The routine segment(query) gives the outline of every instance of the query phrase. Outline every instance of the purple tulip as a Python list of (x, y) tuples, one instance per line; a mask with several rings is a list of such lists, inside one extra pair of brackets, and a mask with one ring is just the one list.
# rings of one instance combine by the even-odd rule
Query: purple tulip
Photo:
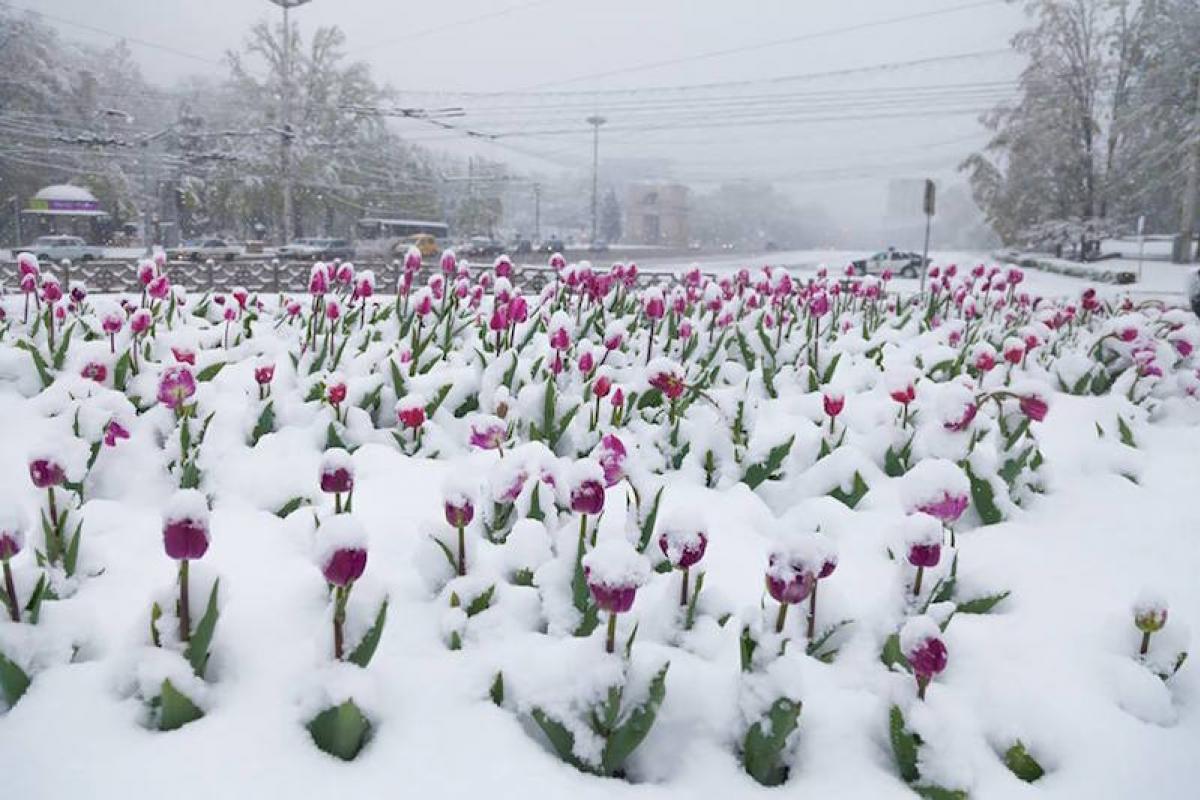
[(590, 568), (585, 568), (585, 577), (587, 577), (589, 590), (598, 608), (611, 614), (624, 613), (630, 610), (635, 599), (638, 586), (634, 584), (610, 584), (592, 581)]
[(1044, 420), (1048, 412), (1048, 405), (1045, 400), (1035, 395), (1025, 395), (1020, 398), (1019, 403), (1021, 412), (1032, 421), (1041, 422)]
[(677, 532), (669, 530), (663, 532), (659, 538), (660, 549), (669, 562), (677, 569), (688, 569), (698, 563), (703, 557), (706, 551), (708, 540), (707, 534), (702, 531)]
[(367, 560), (367, 551), (363, 548), (341, 548), (333, 551), (327, 558), (322, 567), (323, 574), (327, 581), (335, 586), (344, 587), (356, 581), (364, 573)]
[(166, 554), (174, 560), (199, 559), (206, 553), (209, 545), (209, 533), (207, 519), (196, 519), (185, 517), (176, 519), (168, 519), (163, 525), (163, 538)]
[(66, 480), (64, 468), (58, 463), (49, 458), (40, 458), (32, 461), (29, 465), (29, 475), (36, 488), (48, 488), (60, 485)]
[(935, 567), (940, 562), (941, 544), (935, 543), (933, 544), (912, 544), (909, 549), (908, 560), (911, 565), (921, 568)]
[(917, 510), (939, 519), (945, 524), (949, 525), (958, 520), (969, 504), (969, 497), (965, 495), (959, 495), (943, 492), (942, 498), (935, 501), (918, 506)]
[(470, 500), (463, 498), (459, 498), (456, 500), (447, 500), (444, 504), (444, 512), (447, 523), (456, 528), (468, 526), (473, 519), (474, 515), (474, 508), (473, 504)]
[(947, 647), (939, 637), (929, 637), (907, 651), (905, 655), (911, 666), (918, 682), (918, 697), (924, 700), (926, 687), (932, 678), (943, 671), (947, 665), (948, 659)]
[(603, 510), (605, 499), (605, 487), (600, 481), (592, 479), (585, 479), (571, 489), (570, 502), (571, 509), (577, 513), (588, 515), (597, 515)]
[(196, 390), (195, 378), (187, 367), (178, 365), (167, 368), (163, 373), (160, 379), (157, 396), (159, 401), (169, 408), (174, 410), (178, 413), (186, 401), (193, 396)]

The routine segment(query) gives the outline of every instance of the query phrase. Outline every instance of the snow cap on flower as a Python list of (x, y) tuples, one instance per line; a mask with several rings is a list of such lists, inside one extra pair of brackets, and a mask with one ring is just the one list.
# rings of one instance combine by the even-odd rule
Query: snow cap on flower
[(1166, 600), (1156, 591), (1149, 589), (1143, 589), (1136, 600), (1133, 607), (1134, 618), (1136, 627), (1144, 633), (1153, 633), (1165, 626), (1168, 615), (1168, 606)]
[(938, 519), (922, 512), (908, 515), (901, 524), (900, 534), (906, 548), (907, 559), (912, 566), (928, 568), (936, 566), (940, 561), (943, 536), (942, 526)]
[(316, 535), (316, 562), (328, 582), (338, 586), (344, 586), (358, 579), (363, 574), (367, 561), (367, 533), (361, 522), (351, 514), (340, 514), (327, 518), (321, 523)]
[(442, 489), (443, 507), (446, 520), (451, 527), (464, 527), (472, 521), (475, 511), (475, 499), (479, 493), (477, 483), (463, 474), (455, 472), (450, 474), (443, 483)]
[(789, 536), (786, 541), (777, 543), (769, 554), (766, 575), (768, 593), (778, 602), (785, 604), (799, 603), (808, 597), (824, 564), (825, 556), (820, 538), (811, 533)]
[(947, 663), (947, 651), (941, 639), (941, 631), (937, 623), (926, 614), (910, 618), (900, 631), (900, 645), (903, 653), (918, 676), (927, 679), (943, 671)]
[(504, 421), (494, 415), (476, 414), (472, 418), (469, 424), (469, 442), (474, 447), (482, 449), (497, 449), (502, 447), (507, 437), (507, 427)]
[(659, 526), (658, 546), (671, 566), (682, 569), (690, 568), (699, 562), (705, 554), (709, 540), (706, 523), (703, 514), (689, 509), (678, 509), (666, 516)]
[(179, 408), (196, 393), (196, 382), (192, 372), (185, 366), (177, 365), (166, 368), (160, 377), (157, 395), (157, 399), (166, 407), (174, 410)]
[(603, 509), (605, 497), (604, 470), (600, 463), (593, 459), (581, 459), (570, 466), (567, 477), (570, 494), (570, 504), (573, 511), (583, 514), (599, 514)]
[(8, 505), (0, 508), (0, 561), (7, 560), (15, 556), (24, 548), (26, 539), (26, 530), (28, 526), (28, 519), (20, 507), (13, 505)]
[(940, 385), (933, 399), (932, 411), (936, 419), (947, 430), (957, 432), (967, 431), (978, 412), (975, 392), (963, 382), (957, 381)]
[(624, 464), (627, 454), (626, 448), (620, 438), (614, 433), (609, 433), (603, 436), (594, 453), (603, 470), (605, 485), (610, 488), (620, 481), (624, 475)]
[(589, 588), (599, 609), (612, 613), (623, 613), (629, 610), (635, 597), (636, 590), (648, 582), (651, 572), (648, 560), (623, 538), (613, 537), (602, 541), (584, 557), (582, 563)]
[(153, 320), (149, 311), (144, 308), (139, 308), (130, 316), (130, 329), (135, 334), (140, 334), (149, 329)]
[(43, 488), (59, 485), (65, 481), (76, 483), (84, 478), (89, 452), (84, 442), (73, 436), (55, 432), (43, 436), (28, 452), (28, 462), (31, 479), (36, 487)]
[(395, 405), (395, 411), (399, 422), (403, 427), (414, 430), (423, 426), (426, 420), (426, 399), (421, 395), (412, 393), (397, 401)]
[(184, 489), (176, 492), (171, 498), (164, 512), (163, 526), (162, 531), (165, 551), (168, 557), (177, 560), (201, 558), (206, 552), (210, 543), (209, 510), (207, 498), (196, 489)]
[(529, 477), (529, 473), (526, 467), (519, 458), (499, 459), (492, 465), (488, 479), (492, 500), (496, 503), (514, 503), (520, 495)]
[(338, 493), (352, 491), (354, 482), (354, 468), (351, 454), (341, 448), (333, 448), (326, 451), (323, 455), (320, 470), (320, 484), (322, 492), (331, 493)]
[(672, 360), (664, 357), (660, 357), (652, 360), (646, 368), (646, 373), (649, 384), (653, 387), (658, 389), (669, 399), (673, 400), (681, 396), (686, 387), (682, 369)]
[(947, 523), (951, 523), (957, 520), (969, 505), (970, 483), (962, 469), (955, 463), (946, 459), (924, 459), (905, 475), (901, 484), (902, 503), (908, 513), (921, 511)]

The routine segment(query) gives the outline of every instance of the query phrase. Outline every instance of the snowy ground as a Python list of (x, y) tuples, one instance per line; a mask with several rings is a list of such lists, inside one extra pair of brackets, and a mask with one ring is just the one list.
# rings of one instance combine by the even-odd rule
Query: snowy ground
[[(224, 352), (220, 320), (160, 335), (153, 357), (169, 365), (169, 344), (196, 348), (198, 365), (231, 362), (196, 393), (203, 410), (216, 412), (199, 463), (213, 504), (211, 548), (192, 574), (200, 587), (219, 575), (222, 610), (207, 681), (204, 717), (168, 734), (149, 729), (137, 678), (154, 672), (155, 649), (148, 645), (149, 604), (172, 593), (176, 565), (162, 553), (162, 515), (176, 484), (162, 451), (174, 421), (162, 405), (128, 418), (132, 438), (101, 453), (88, 482), (81, 580), (73, 597), (45, 605), (38, 626), (0, 622), (0, 648), (36, 650), (45, 663), (22, 700), (0, 716), (0, 785), (11, 798), (154, 798), (380, 796), (390, 791), (432, 798), (641, 798), (840, 797), (868, 800), (915, 797), (897, 774), (888, 738), (888, 707), (899, 704), (923, 739), (922, 777), (978, 798), (1194, 798), (1200, 776), (1200, 669), (1192, 662), (1166, 683), (1137, 661), (1131, 607), (1146, 588), (1170, 601), (1170, 625), (1155, 639), (1160, 652), (1184, 645), (1188, 625), (1200, 620), (1200, 469), (1200, 408), (1193, 397), (1167, 396), (1149, 413), (1118, 393), (1076, 396), (1054, 390), (1049, 371), (1029, 370), (1051, 412), (1036, 428), (1043, 488), (1001, 523), (981, 527), (973, 509), (959, 528), (961, 597), (1011, 591), (992, 614), (956, 614), (944, 632), (950, 664), (917, 702), (910, 675), (883, 667), (879, 647), (912, 610), (907, 600), (912, 573), (892, 559), (905, 516), (905, 477), (889, 478), (872, 460), (896, 407), (851, 334), (838, 346), (847, 356), (832, 386), (846, 394), (846, 446), (822, 460), (823, 396), (794, 376), (780, 375), (781, 397), (758, 404), (752, 422), (763, 438), (790, 432), (798, 438), (781, 479), (752, 490), (731, 475), (707, 489), (695, 455), (666, 476), (660, 522), (702, 525), (710, 538), (699, 622), (691, 632), (678, 628), (679, 574), (655, 574), (617, 628), (620, 642), (638, 625), (630, 672), (639, 691), (662, 662), (671, 661), (666, 698), (651, 734), (632, 759), (629, 780), (588, 776), (559, 761), (520, 710), (598, 689), (620, 660), (603, 652), (603, 626), (586, 639), (554, 633), (554, 603), (503, 577), (539, 548), (491, 544), (471, 527), (468, 576), (453, 579), (429, 536), (448, 536), (442, 504), (448, 486), (473, 485), (542, 454), (530, 445), (505, 455), (466, 448), (467, 427), (442, 408), (427, 432), (439, 457), (408, 456), (357, 407), (342, 434), (354, 444), (354, 514), (370, 534), (369, 564), (350, 601), (350, 630), (359, 636), (382, 598), (390, 598), (387, 627), (368, 671), (331, 663), (327, 584), (313, 561), (316, 513), (307, 506), (280, 519), (273, 511), (300, 494), (316, 501), (323, 520), (333, 509), (316, 485), (331, 416), (328, 407), (303, 400), (308, 378), (287, 361), (297, 332), (267, 316), (255, 324), (255, 335)], [(838, 568), (820, 584), (820, 624), (850, 619), (832, 664), (798, 654), (776, 661), (804, 702), (789, 782), (781, 789), (762, 789), (745, 774), (735, 752), (748, 699), (738, 656), (738, 626), (717, 624), (725, 612), (744, 622), (775, 616), (762, 579), (773, 542), (817, 528), (837, 546)], [(106, 338), (77, 344), (55, 385), (41, 392), (27, 354), (11, 345), (16, 323), (0, 346), (0, 501), (35, 513), (45, 494), (30, 484), (27, 457), (68, 424), (60, 414), (97, 390), (77, 372), (109, 351)], [(375, 723), (372, 739), (357, 760), (345, 764), (317, 750), (304, 726), (329, 692), (352, 692)], [(828, 495), (829, 459), (860, 463), (871, 489), (853, 510)], [(245, 445), (260, 409), (253, 370), (267, 360), (275, 364), (276, 431)], [(1014, 778), (998, 755), (1019, 738), (1048, 771), (1034, 786)], [(355, 403), (391, 355), (369, 349), (342, 369)], [(608, 488), (600, 540), (625, 536), (629, 495), (623, 482)], [(649, 424), (623, 432), (633, 463), (655, 464), (664, 431)], [(889, 360), (946, 352), (940, 332), (897, 336)], [(492, 582), (498, 586), (493, 606), (468, 620), (446, 602), (452, 589), (470, 597)], [(540, 547), (571, 551), (578, 517), (567, 510)], [(1029, 273), (1025, 285), (1034, 292), (1079, 294), (1073, 279)], [(771, 258), (800, 272), (821, 261), (834, 265), (850, 255), (802, 253)], [(930, 459), (962, 445), (936, 426), (917, 450)], [(19, 594), (27, 596), (38, 574), (28, 550), (13, 560)], [(700, 406), (685, 434), (700, 445), (716, 422)], [(921, 383), (921, 414), (938, 414), (938, 384)], [(1171, 296), (1175, 268), (1157, 264), (1155, 291)], [(1136, 449), (1118, 442), (1117, 417), (1133, 424)], [(505, 707), (488, 698), (497, 671), (505, 675)], [(131, 382), (130, 394), (153, 395), (154, 373)], [(9, 321), (21, 318), (20, 297), (4, 298)], [(641, 380), (640, 360), (623, 366), (626, 381)], [(477, 388), (485, 412), (503, 395)], [(791, 636), (802, 636), (799, 606), (789, 620)], [(447, 648), (449, 631), (461, 634), (462, 650)], [(946, 559), (925, 580), (947, 576)], [(447, 359), (460, 370), (472, 355)]]

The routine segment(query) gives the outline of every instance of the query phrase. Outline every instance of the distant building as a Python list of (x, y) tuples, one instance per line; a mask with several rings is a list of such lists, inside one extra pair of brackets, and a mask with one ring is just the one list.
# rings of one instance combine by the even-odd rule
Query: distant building
[(653, 245), (684, 248), (688, 246), (689, 240), (688, 189), (684, 186), (672, 183), (644, 183), (631, 185), (626, 191), (624, 235), (624, 241), (631, 244)]
[(46, 186), (30, 199), (27, 208), (21, 210), (21, 228), (23, 237), (30, 240), (40, 235), (65, 234), (80, 236), (93, 243), (101, 240), (101, 228), (109, 215), (101, 209), (98, 199), (86, 188), (67, 184)]

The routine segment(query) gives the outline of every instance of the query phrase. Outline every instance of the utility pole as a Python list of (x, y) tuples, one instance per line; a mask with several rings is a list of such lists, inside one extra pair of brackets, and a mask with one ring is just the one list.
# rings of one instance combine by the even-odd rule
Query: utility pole
[(586, 122), (593, 126), (593, 174), (591, 200), (591, 242), (597, 241), (598, 221), (598, 153), (599, 131), (601, 125), (605, 124), (606, 119), (598, 114), (587, 117)]
[(293, 209), (291, 163), (291, 150), (293, 134), (290, 121), (291, 83), (291, 47), (290, 10), (311, 1), (309, 0), (268, 0), (282, 9), (283, 21), (282, 64), (281, 121), (281, 177), (283, 208), (283, 242), (288, 244), (292, 240)]
[(541, 186), (539, 182), (534, 182), (533, 188), (535, 207), (535, 215), (534, 224), (533, 243), (540, 241), (540, 208)]
[(925, 184), (923, 202), (923, 209), (926, 219), (923, 254), (920, 269), (920, 292), (924, 292), (925, 288), (931, 225), (932, 219), (935, 213), (936, 201), (936, 184), (930, 179), (926, 179)]
[(18, 195), (12, 195), (6, 202), (11, 203), (13, 210), (15, 233), (14, 252), (21, 247), (21, 238), (20, 201)]

